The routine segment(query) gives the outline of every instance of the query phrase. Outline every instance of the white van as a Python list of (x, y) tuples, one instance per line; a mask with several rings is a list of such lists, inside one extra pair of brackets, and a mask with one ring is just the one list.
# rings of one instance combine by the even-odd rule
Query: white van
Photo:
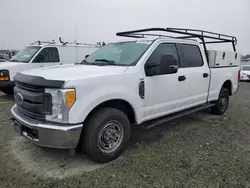
[(86, 56), (91, 54), (102, 46), (91, 44), (75, 43), (63, 42), (59, 37), (59, 43), (54, 42), (56, 41), (48, 42), (38, 41), (29, 45), (23, 49), (7, 62), (0, 63), (0, 91), (1, 91), (7, 94), (12, 94), (13, 92), (14, 82), (13, 78), (18, 72), (26, 70), (58, 65), (78, 63), (85, 59)]

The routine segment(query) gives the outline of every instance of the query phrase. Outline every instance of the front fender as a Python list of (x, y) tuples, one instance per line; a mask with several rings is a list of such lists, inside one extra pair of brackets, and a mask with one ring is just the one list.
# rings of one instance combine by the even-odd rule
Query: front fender
[(125, 87), (116, 85), (114, 86), (109, 86), (105, 85), (107, 86), (101, 86), (89, 92), (83, 90), (77, 91), (76, 96), (76, 101), (69, 113), (69, 122), (71, 123), (75, 123), (84, 122), (86, 118), (93, 109), (99, 105), (107, 101), (117, 99), (123, 100), (129, 103), (132, 107), (134, 111), (136, 121), (139, 122), (143, 118), (143, 114), (140, 109), (143, 107), (143, 102), (141, 98), (139, 97), (138, 90), (129, 89), (132, 87)]
[(17, 73), (23, 71), (30, 70), (28, 69), (36, 68), (36, 64), (24, 63), (18, 62), (20, 63), (9, 62), (5, 62), (0, 64), (0, 70), (5, 69), (3, 70), (8, 70), (10, 75), (10, 81), (11, 81), (15, 80), (13, 79), (16, 74)]

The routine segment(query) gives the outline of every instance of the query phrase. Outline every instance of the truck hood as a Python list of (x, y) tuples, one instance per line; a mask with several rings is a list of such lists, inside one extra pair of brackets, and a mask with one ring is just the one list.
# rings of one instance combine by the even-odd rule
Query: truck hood
[(14, 62), (3, 62), (1, 63), (0, 64), (0, 70), (5, 69), (9, 70), (14, 67), (21, 66), (25, 64), (26, 64), (28, 63)]
[(48, 80), (60, 80), (67, 81), (94, 77), (107, 75), (118, 74), (124, 72), (127, 68), (127, 66), (106, 66), (86, 65), (77, 65), (72, 64), (68, 65), (61, 65), (30, 70), (21, 72), (23, 74), (42, 77)]

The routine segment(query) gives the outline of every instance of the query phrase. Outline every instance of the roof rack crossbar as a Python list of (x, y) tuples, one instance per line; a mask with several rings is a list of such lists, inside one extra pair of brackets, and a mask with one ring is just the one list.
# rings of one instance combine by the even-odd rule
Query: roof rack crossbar
[(146, 36), (150, 36), (163, 37), (172, 38), (176, 38), (185, 39), (183, 38), (191, 40), (196, 41), (195, 39), (188, 39), (193, 37), (188, 36), (180, 37), (175, 37), (168, 35), (153, 34), (141, 33), (139, 34), (134, 34), (132, 35), (131, 33), (130, 37), (137, 38), (146, 38)]
[(45, 44), (55, 44), (55, 41), (54, 40), (50, 41), (43, 41), (39, 40), (37, 41), (36, 41), (32, 43), (31, 44), (31, 45), (39, 43), (37, 44), (41, 45), (42, 43)]
[[(218, 33), (206, 31), (204, 30), (191, 29), (179, 28), (149, 28), (145, 29), (135, 30), (130, 31), (120, 32), (116, 33), (117, 36), (129, 37), (138, 38), (145, 38), (145, 36), (156, 36), (160, 37), (164, 35), (156, 34), (149, 34), (144, 32), (150, 32), (154, 31), (159, 32), (166, 32), (178, 34), (183, 36), (175, 36), (177, 37), (171, 36), (171, 38), (187, 39), (196, 38), (197, 38), (201, 40), (203, 45), (211, 43), (224, 43), (231, 42), (233, 47), (234, 51), (236, 51), (235, 46), (237, 43), (237, 39), (236, 37)], [(205, 39), (213, 39), (213, 41), (205, 41)]]
[(204, 33), (215, 35), (218, 35), (220, 39), (220, 37), (221, 37), (236, 38), (234, 36), (224, 35), (226, 34), (221, 34), (213, 32), (203, 30), (191, 29), (177, 28), (168, 28), (166, 29), (173, 30), (179, 30), (183, 31), (183, 29), (186, 33), (189, 32), (201, 32), (202, 35), (204, 35)]
[[(209, 37), (204, 36), (206, 37), (204, 38), (215, 39), (215, 41), (205, 41), (205, 43), (218, 43), (231, 42), (235, 42), (233, 41), (228, 39), (220, 40), (220, 39), (208, 36)], [(180, 36), (182, 37), (177, 37), (175, 38), (184, 39), (189, 39), (198, 37), (196, 36)]]
[[(223, 43), (231, 43), (233, 41), (228, 40), (230, 41), (208, 41), (204, 43), (209, 44)], [(201, 44), (203, 43), (201, 42), (200, 42)]]
[(137, 36), (141, 38), (145, 38), (145, 36), (154, 36), (163, 37), (176, 38), (171, 36), (166, 35), (152, 34), (142, 33), (140, 34), (133, 34), (133, 36)]
[[(177, 29), (167, 28), (166, 30), (167, 32), (171, 32), (180, 34), (184, 34), (189, 35), (192, 39), (192, 37), (196, 38), (194, 37), (199, 37), (200, 39), (200, 37), (209, 39), (213, 39), (217, 40), (234, 42), (236, 45), (237, 41), (236, 37), (222, 34), (216, 33), (200, 30), (196, 30), (190, 29), (192, 30), (186, 29)], [(202, 32), (200, 33), (190, 33), (189, 31)], [(210, 36), (205, 34), (209, 34), (218, 35), (216, 36)], [(225, 38), (222, 38), (223, 37)]]
[(60, 44), (61, 43), (64, 45), (70, 44), (77, 45), (92, 46), (93, 47), (98, 47), (101, 45), (89, 44), (85, 43), (71, 42), (66, 42), (62, 41), (62, 39), (63, 38), (59, 37)]

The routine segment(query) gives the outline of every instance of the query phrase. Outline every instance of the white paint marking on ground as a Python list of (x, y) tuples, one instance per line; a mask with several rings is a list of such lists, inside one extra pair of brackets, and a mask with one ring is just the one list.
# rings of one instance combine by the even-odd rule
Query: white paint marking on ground
[(0, 104), (2, 104), (13, 103), (15, 101), (3, 101), (5, 102), (0, 102)]
[(91, 161), (84, 156), (79, 153), (77, 153), (75, 157), (69, 157), (68, 150), (59, 150), (44, 148), (42, 148), (30, 143), (29, 141), (22, 137), (15, 137), (9, 143), (10, 147), (10, 151), (16, 160), (20, 162), (21, 167), (27, 172), (40, 176), (53, 178), (60, 179), (68, 177), (79, 174), (83, 172), (88, 172), (96, 170), (104, 166), (104, 165), (91, 162)]

